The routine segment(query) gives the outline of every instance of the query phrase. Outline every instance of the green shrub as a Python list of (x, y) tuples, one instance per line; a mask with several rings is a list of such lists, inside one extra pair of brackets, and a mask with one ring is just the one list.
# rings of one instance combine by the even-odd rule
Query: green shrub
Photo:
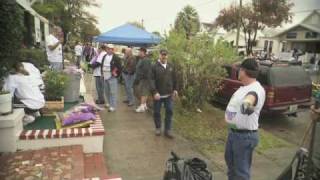
[(215, 43), (213, 38), (210, 37), (206, 34), (201, 34), (188, 40), (183, 33), (172, 31), (165, 39), (160, 46), (169, 50), (169, 61), (174, 63), (178, 72), (179, 91), (182, 105), (186, 108), (200, 107), (216, 93), (222, 79), (226, 74), (225, 70), (222, 67), (222, 65), (231, 63), (237, 59), (235, 50), (230, 47), (225, 43), (221, 41)]
[(69, 81), (69, 79), (67, 75), (65, 73), (52, 70), (48, 70), (50, 69), (46, 70), (44, 79), (45, 87), (45, 96), (46, 100), (58, 100), (62, 97)]
[(37, 68), (42, 69), (46, 68), (44, 67), (49, 65), (45, 51), (41, 49), (21, 49), (19, 52), (19, 56), (22, 61), (28, 61), (28, 60), (32, 63), (33, 63)]

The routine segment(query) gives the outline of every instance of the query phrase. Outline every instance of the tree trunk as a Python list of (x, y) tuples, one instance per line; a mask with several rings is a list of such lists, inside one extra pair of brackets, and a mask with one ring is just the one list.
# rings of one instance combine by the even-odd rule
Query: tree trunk
[(247, 55), (249, 55), (252, 51), (252, 46), (251, 35), (251, 31), (248, 31), (248, 38), (246, 50), (247, 51)]

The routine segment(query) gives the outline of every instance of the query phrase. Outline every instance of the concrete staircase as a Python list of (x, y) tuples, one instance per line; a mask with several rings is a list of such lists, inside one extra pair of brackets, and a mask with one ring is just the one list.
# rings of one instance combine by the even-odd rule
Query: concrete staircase
[(69, 180), (121, 180), (121, 178), (117, 176), (109, 176), (102, 153), (84, 153), (82, 145), (73, 145), (71, 146), (66, 146), (46, 148), (38, 150), (34, 150), (22, 151), (14, 153), (3, 153), (0, 157), (0, 179), (6, 180), (7, 179), (20, 179), (31, 180), (35, 179), (50, 180), (62, 180), (60, 179)]

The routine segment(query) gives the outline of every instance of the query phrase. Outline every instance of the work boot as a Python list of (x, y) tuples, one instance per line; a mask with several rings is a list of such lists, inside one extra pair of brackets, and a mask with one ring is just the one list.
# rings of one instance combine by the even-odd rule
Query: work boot
[(156, 129), (155, 131), (155, 135), (158, 136), (162, 135), (161, 134), (161, 129)]
[(116, 109), (112, 107), (110, 107), (108, 111), (111, 112), (117, 111), (116, 110)]
[(129, 107), (134, 106), (134, 103), (128, 103), (128, 105)]
[(164, 135), (166, 135), (164, 136), (170, 139), (174, 139), (174, 136), (171, 131), (165, 131)]
[(23, 124), (24, 126), (31, 123), (35, 121), (35, 117), (31, 115), (27, 115), (27, 113), (23, 118)]
[(143, 105), (140, 105), (135, 111), (138, 113), (142, 113), (146, 111)]

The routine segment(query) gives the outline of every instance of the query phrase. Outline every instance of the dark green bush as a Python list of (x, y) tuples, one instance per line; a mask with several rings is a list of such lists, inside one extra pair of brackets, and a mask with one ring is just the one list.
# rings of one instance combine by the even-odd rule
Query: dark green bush
[(49, 65), (45, 51), (41, 49), (21, 49), (19, 52), (19, 59), (23, 61), (28, 61), (32, 63), (38, 68), (41, 70), (42, 70), (46, 67), (45, 66)]
[(219, 41), (215, 42), (208, 34), (200, 34), (189, 39), (186, 38), (184, 33), (173, 31), (171, 31), (162, 42), (160, 46), (169, 50), (169, 59), (176, 67), (178, 76), (179, 92), (181, 99), (181, 103), (184, 108), (192, 108), (197, 107), (201, 108), (201, 106), (211, 99), (219, 89), (221, 80), (225, 77), (226, 73), (222, 66), (225, 64), (229, 64), (233, 62), (237, 59), (236, 53), (233, 49), (223, 42)]
[(21, 48), (23, 29), (24, 29), (23, 22), (23, 11), (15, 1), (9, 0), (0, 0), (0, 37), (1, 41), (0, 46), (0, 80), (7, 74), (10, 68), (15, 62), (19, 60), (17, 50)]

